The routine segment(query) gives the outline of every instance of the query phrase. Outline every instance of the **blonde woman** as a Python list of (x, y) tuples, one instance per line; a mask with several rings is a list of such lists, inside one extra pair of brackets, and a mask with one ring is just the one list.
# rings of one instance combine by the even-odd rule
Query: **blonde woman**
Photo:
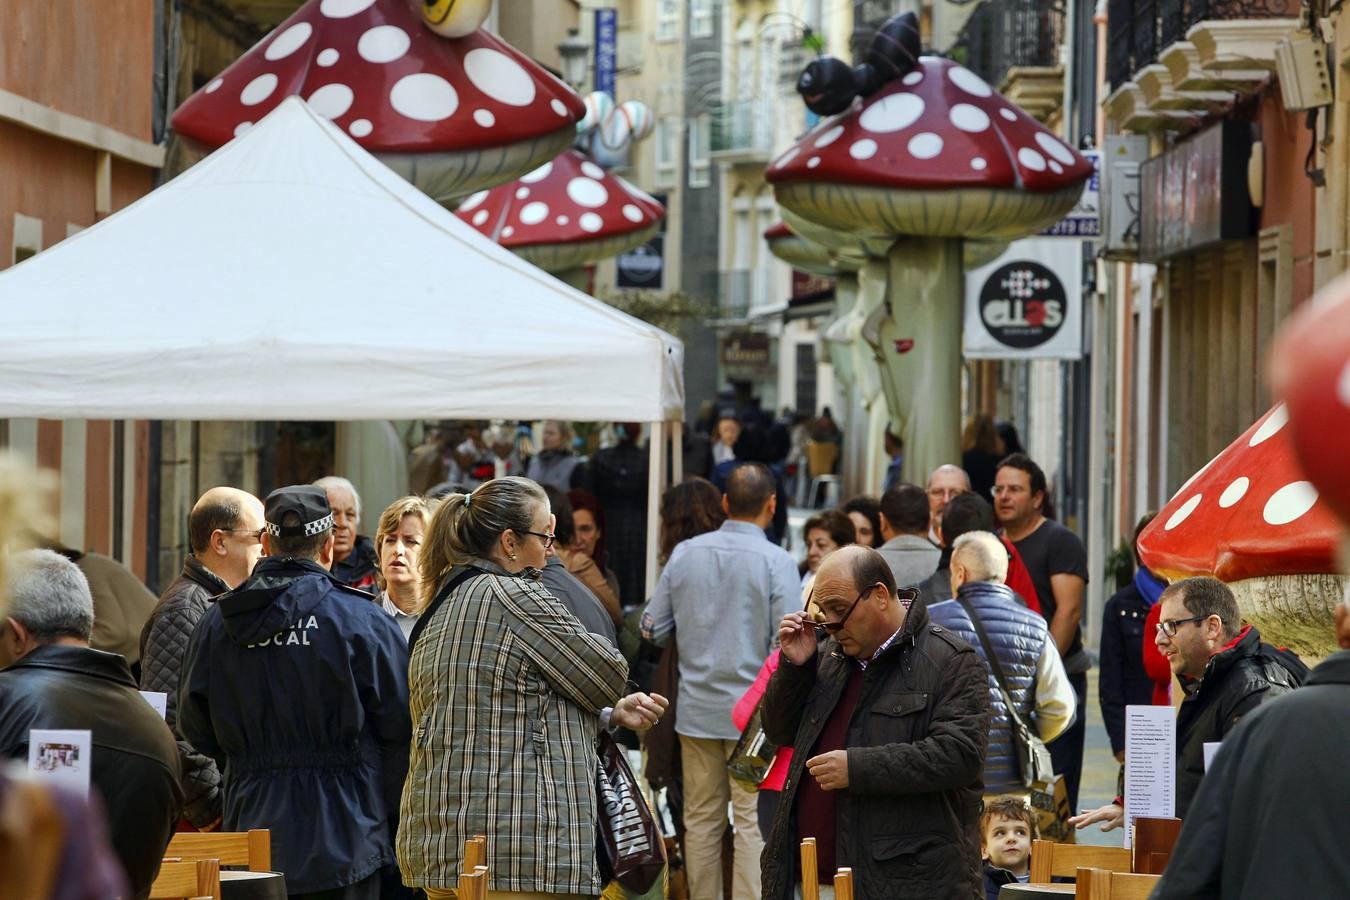
[(422, 600), (421, 579), (418, 562), (425, 532), (432, 514), (439, 501), (430, 501), (418, 496), (405, 496), (393, 502), (380, 515), (374, 540), (378, 566), (377, 583), (381, 589), (377, 601), (399, 626), (406, 640), (417, 621)]
[(410, 638), (409, 688), (414, 737), (402, 800), (397, 852), (405, 884), (424, 889), (430, 900), (453, 898), (466, 837), (487, 835), (490, 898), (598, 897), (603, 887), (596, 859), (595, 735), (608, 706), (616, 723), (650, 725), (659, 715), (643, 694), (622, 698), (628, 671), (619, 651), (591, 633), (537, 581), (554, 538), (554, 521), (544, 490), (528, 478), (508, 477), (487, 481), (471, 494), (449, 495), (433, 515), (418, 564), (430, 600)]

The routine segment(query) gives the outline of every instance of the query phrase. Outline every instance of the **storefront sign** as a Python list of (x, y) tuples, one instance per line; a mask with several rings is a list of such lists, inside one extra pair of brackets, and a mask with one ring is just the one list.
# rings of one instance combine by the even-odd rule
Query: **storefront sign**
[(1143, 135), (1118, 135), (1106, 137), (1103, 158), (1104, 180), (1103, 214), (1105, 239), (1104, 254), (1108, 259), (1134, 260), (1138, 257), (1141, 228), (1141, 195), (1140, 166), (1148, 157), (1148, 137)]
[(965, 358), (1014, 359), (1056, 358), (1077, 360), (1082, 354), (1081, 330), (1083, 242), (1039, 237), (1013, 242), (998, 259), (966, 274), (964, 350)]
[(1095, 150), (1083, 150), (1082, 154), (1093, 166), (1093, 173), (1087, 181), (1077, 204), (1064, 218), (1040, 233), (1044, 236), (1086, 238), (1095, 238), (1101, 235), (1100, 204), (1100, 188), (1101, 164), (1100, 153)]
[(832, 293), (835, 285), (834, 279), (793, 268), (791, 275), (791, 300), (805, 300), (823, 297)]
[(615, 98), (615, 82), (617, 51), (617, 10), (613, 8), (601, 8), (595, 10), (594, 30), (595, 38), (594, 63), (595, 72), (594, 76), (595, 90), (608, 94), (611, 98)]
[(658, 233), (645, 243), (618, 256), (616, 260), (616, 287), (625, 289), (662, 290), (664, 261), (663, 256), (665, 234)]
[(1158, 262), (1184, 252), (1197, 250), (1220, 241), (1250, 238), (1255, 232), (1255, 220), (1247, 185), (1247, 168), (1251, 150), (1250, 124), (1225, 120), (1140, 165), (1142, 210), (1139, 255), (1143, 262)]
[(764, 367), (770, 365), (770, 338), (767, 334), (743, 333), (723, 338), (721, 346), (721, 360), (724, 365), (737, 366)]

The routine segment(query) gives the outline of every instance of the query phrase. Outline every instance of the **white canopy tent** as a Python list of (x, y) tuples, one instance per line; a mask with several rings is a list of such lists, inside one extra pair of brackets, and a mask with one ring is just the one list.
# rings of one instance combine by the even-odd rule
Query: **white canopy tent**
[(680, 419), (683, 403), (681, 342), (565, 284), (489, 241), (399, 177), (295, 97), (210, 157), (119, 213), (0, 275), (0, 417), (129, 419), (344, 420), (430, 418), (618, 420), (654, 422), (652, 488), (657, 490), (665, 421)]

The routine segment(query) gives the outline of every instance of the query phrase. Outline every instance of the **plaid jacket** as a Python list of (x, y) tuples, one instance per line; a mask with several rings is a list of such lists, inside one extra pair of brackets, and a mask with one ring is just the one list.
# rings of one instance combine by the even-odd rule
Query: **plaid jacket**
[(406, 884), (417, 887), (455, 888), (465, 839), (477, 833), (486, 834), (490, 890), (598, 895), (603, 887), (596, 863), (595, 739), (600, 709), (613, 704), (624, 691), (628, 669), (619, 653), (585, 631), (575, 617), (537, 582), (537, 573), (510, 575), (492, 562), (474, 560), (487, 573), (464, 580), (427, 621), (409, 660), (410, 703), (414, 732), (409, 771), (402, 798), (396, 853)]

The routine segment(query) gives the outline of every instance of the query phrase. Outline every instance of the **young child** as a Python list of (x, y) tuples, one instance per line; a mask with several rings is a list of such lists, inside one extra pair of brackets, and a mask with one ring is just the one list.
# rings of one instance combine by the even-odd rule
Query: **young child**
[(985, 862), (985, 883), (987, 900), (996, 900), (1002, 885), (1014, 882), (1028, 883), (1030, 872), (1030, 856), (1032, 840), (1039, 836), (1033, 811), (1021, 797), (1003, 797), (987, 801), (981, 819), (982, 857)]

